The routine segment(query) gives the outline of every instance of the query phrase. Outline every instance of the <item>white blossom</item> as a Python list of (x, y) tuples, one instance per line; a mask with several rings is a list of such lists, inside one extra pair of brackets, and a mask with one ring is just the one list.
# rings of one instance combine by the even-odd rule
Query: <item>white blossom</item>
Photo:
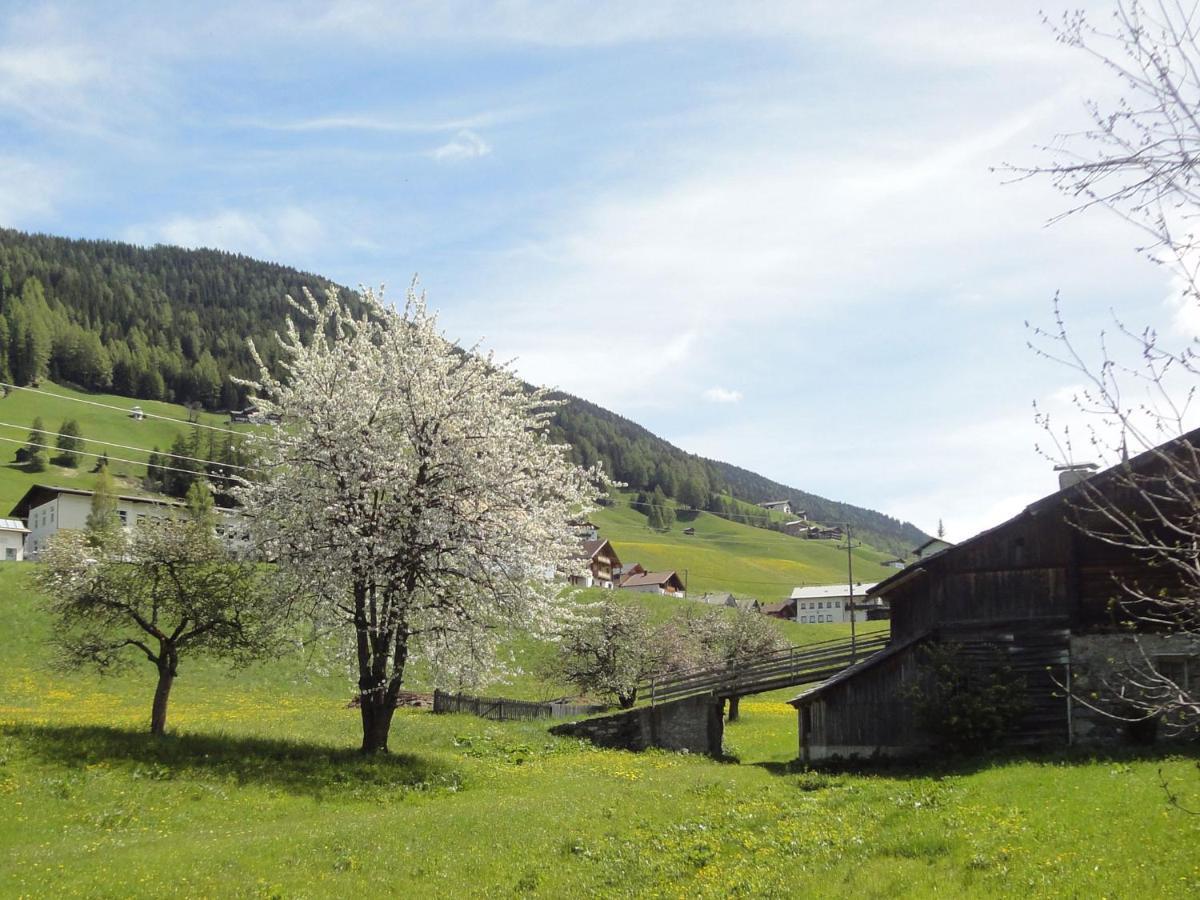
[(363, 291), (364, 314), (355, 318), (332, 292), (324, 303), (306, 293), (304, 305), (292, 304), (306, 318), (303, 329), (290, 319), (281, 338), (280, 375), (273, 375), (256, 352), (261, 371), (254, 400), (272, 424), (262, 440), (267, 477), (240, 490), (258, 541), (281, 573), (312, 597), (311, 611), (319, 626), (342, 633), (356, 672), (363, 710), (364, 750), (385, 750), (390, 711), (411, 655), (424, 653), (438, 677), (459, 684), (493, 662), (497, 643), (515, 632), (551, 632), (562, 610), (561, 585), (545, 578), (546, 571), (579, 571), (578, 543), (567, 522), (591, 511), (604, 475), (572, 464), (567, 446), (552, 443), (545, 430), (554, 405), (543, 390), (532, 390), (490, 356), (458, 347), (442, 336), (422, 297), (410, 289), (402, 312), (389, 307), (372, 291)]

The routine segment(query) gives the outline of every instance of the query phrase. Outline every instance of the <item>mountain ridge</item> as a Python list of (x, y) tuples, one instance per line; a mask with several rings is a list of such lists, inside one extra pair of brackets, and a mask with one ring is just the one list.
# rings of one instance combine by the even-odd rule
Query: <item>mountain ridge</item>
[[(335, 287), (353, 304), (356, 293), (319, 275), (225, 251), (159, 245), (144, 247), (118, 241), (68, 238), (0, 228), (0, 380), (17, 384), (35, 383), (41, 378), (135, 398), (195, 404), (211, 410), (244, 406), (247, 392), (230, 378), (257, 374), (245, 342), (253, 338), (269, 365), (276, 359), (269, 338), (280, 328), (289, 309), (285, 296)], [(828, 499), (778, 482), (739, 466), (689, 453), (624, 417), (577, 396), (557, 394), (568, 402), (555, 413), (552, 436), (570, 444), (579, 463), (601, 462), (619, 480), (638, 490), (661, 492), (687, 506), (727, 514), (737, 503), (789, 499), (823, 525), (850, 524), (860, 538), (901, 555), (928, 537), (914, 525), (870, 509)]]

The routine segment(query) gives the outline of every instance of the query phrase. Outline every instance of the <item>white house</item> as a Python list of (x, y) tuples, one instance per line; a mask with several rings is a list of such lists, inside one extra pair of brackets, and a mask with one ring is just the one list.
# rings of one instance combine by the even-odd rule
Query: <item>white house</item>
[[(84, 530), (91, 507), (93, 492), (74, 488), (33, 485), (11, 510), (10, 515), (26, 519), (27, 525), (24, 547), (24, 557), (35, 560), (56, 532), (65, 529)], [(122, 526), (128, 530), (140, 527), (151, 521), (168, 518), (174, 511), (184, 509), (184, 504), (170, 500), (129, 495), (117, 495), (117, 515)], [(217, 509), (225, 520), (218, 525), (218, 532), (237, 540), (241, 538), (240, 529), (229, 527), (237, 514), (232, 511)]]
[(19, 561), (24, 559), (24, 546), (26, 536), (29, 532), (20, 519), (6, 518), (0, 518), (0, 558), (7, 561)]
[(837, 584), (794, 588), (789, 599), (796, 603), (795, 620), (802, 623), (851, 623), (853, 614), (856, 621), (864, 621), (871, 617), (866, 594), (876, 583), (858, 583), (853, 586), (853, 612), (851, 608), (851, 584)]
[(770, 511), (776, 511), (781, 512), (786, 515), (792, 515), (793, 513), (789, 500), (779, 500), (777, 501), (767, 501), (759, 502), (757, 506)]

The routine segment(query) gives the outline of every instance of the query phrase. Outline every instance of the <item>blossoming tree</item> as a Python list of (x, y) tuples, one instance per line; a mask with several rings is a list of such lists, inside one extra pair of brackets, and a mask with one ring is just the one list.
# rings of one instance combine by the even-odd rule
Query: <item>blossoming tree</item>
[(277, 378), (264, 364), (254, 390), (256, 403), (274, 424), (262, 439), (266, 477), (240, 492), (264, 552), (311, 599), (310, 612), (319, 626), (341, 637), (358, 682), (364, 753), (386, 752), (394, 707), (411, 657), (419, 652), (432, 658), (443, 677), (458, 676), (491, 663), (498, 640), (515, 630), (542, 632), (554, 625), (562, 603), (552, 574), (580, 568), (569, 520), (592, 509), (601, 475), (571, 463), (567, 447), (550, 442), (545, 429), (553, 407), (543, 391), (530, 389), (491, 357), (458, 347), (442, 336), (422, 297), (410, 290), (402, 311), (386, 306), (375, 292), (364, 291), (365, 314), (355, 318), (332, 292), (323, 303), (309, 294), (295, 308), (310, 321), (303, 332), (291, 319), (280, 339), (281, 371)]

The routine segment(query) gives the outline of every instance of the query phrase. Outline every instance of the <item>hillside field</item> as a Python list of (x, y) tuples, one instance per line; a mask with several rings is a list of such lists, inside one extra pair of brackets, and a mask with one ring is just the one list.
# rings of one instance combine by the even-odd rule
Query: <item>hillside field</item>
[[(165, 453), (179, 434), (190, 434), (191, 426), (187, 421), (187, 410), (175, 404), (131, 399), (114, 395), (85, 393), (44, 381), (40, 393), (17, 389), (0, 398), (0, 437), (7, 439), (0, 442), (0, 517), (6, 514), (31, 485), (39, 484), (90, 489), (96, 480), (91, 471), (97, 461), (94, 457), (84, 456), (77, 469), (51, 465), (44, 472), (32, 473), (13, 462), (15, 451), (26, 441), (34, 418), (41, 416), (51, 444), (64, 421), (73, 418), (80, 424), (87, 453), (108, 453), (109, 457), (132, 460), (137, 464), (111, 461), (110, 468), (120, 491), (141, 493), (139, 482), (144, 475), (147, 453), (94, 443), (104, 441), (149, 450), (156, 446)], [(136, 422), (126, 413), (77, 401), (85, 400), (128, 409), (139, 404), (145, 412), (183, 421), (172, 422), (148, 418)], [(228, 417), (201, 412), (198, 422), (227, 428)]]
[(1193, 808), (1200, 805), (1195, 759), (1171, 757), (999, 759), (968, 765), (841, 774), (794, 768), (796, 725), (793, 709), (771, 698), (743, 701), (741, 721), (727, 728), (727, 745), (737, 763), (658, 752), (639, 754), (602, 750), (547, 734), (545, 723), (493, 723), (467, 716), (401, 710), (393, 729), (391, 756), (367, 761), (356, 755), (358, 715), (346, 707), (347, 679), (308, 671), (288, 657), (231, 676), (218, 666), (184, 659), (172, 702), (171, 735), (158, 742), (143, 734), (154, 680), (138, 667), (118, 676), (60, 675), (48, 668), (47, 624), (27, 586), (31, 564), (6, 564), (0, 575), (0, 784), (0, 896), (11, 897), (595, 897), (1190, 897), (1200, 891), (1200, 818), (1168, 806), (1158, 770)]
[[(649, 529), (644, 512), (630, 505), (631, 495), (618, 494), (612, 506), (596, 510), (590, 518), (599, 526), (601, 536), (611, 541), (623, 564), (638, 563), (650, 571), (675, 569), (686, 581), (689, 594), (723, 590), (769, 602), (785, 599), (796, 586), (847, 582), (847, 555), (844, 542), (809, 540), (730, 521), (706, 512), (682, 512), (666, 533)], [(852, 551), (855, 582), (876, 582), (896, 572), (878, 564), (892, 555), (863, 544)], [(684, 535), (683, 530), (692, 526), (696, 534)]]

